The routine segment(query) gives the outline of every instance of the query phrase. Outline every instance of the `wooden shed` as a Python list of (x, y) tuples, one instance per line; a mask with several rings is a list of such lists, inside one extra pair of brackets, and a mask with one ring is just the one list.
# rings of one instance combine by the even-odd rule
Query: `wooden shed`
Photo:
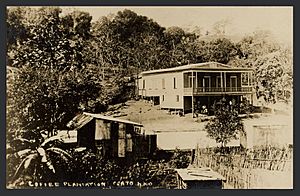
[(187, 168), (183, 169), (176, 169), (177, 175), (177, 185), (178, 189), (222, 189), (223, 183), (226, 179), (221, 175), (210, 168)]
[(115, 118), (109, 116), (105, 116), (101, 114), (83, 113), (73, 118), (68, 124), (68, 128), (69, 127), (77, 131), (77, 147), (85, 147), (93, 150), (103, 154), (103, 156), (111, 158), (126, 158), (134, 160), (141, 158), (148, 158), (153, 155), (156, 150), (156, 135), (147, 135), (143, 134), (143, 125), (138, 123), (126, 120)]

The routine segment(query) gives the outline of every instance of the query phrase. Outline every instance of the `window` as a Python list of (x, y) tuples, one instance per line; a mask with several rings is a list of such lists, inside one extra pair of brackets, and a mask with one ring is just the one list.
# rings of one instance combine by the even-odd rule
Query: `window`
[(188, 87), (191, 88), (196, 87), (196, 84), (195, 75), (193, 76), (194, 75), (190, 75), (189, 78), (188, 83)]
[(145, 89), (145, 80), (143, 80), (143, 89)]
[(209, 76), (204, 76), (203, 79), (203, 87), (210, 88), (211, 86), (211, 77)]
[(162, 89), (165, 89), (165, 79), (163, 77), (162, 82)]
[(149, 80), (148, 82), (148, 86), (149, 90), (152, 90), (153, 82), (153, 80)]
[(218, 76), (216, 78), (216, 87), (219, 88), (221, 87), (221, 78), (222, 77)]
[(126, 151), (128, 152), (132, 152), (133, 143), (132, 140), (131, 134), (126, 134)]
[(237, 87), (237, 76), (230, 76), (230, 87)]
[(166, 100), (165, 99), (164, 95), (162, 95), (162, 101)]
[(184, 73), (184, 88), (190, 88), (189, 82), (189, 78), (191, 75), (190, 71), (189, 73)]
[(189, 78), (189, 88), (192, 88), (193, 86), (193, 77), (191, 75)]
[(140, 134), (141, 134), (141, 127), (135, 126), (134, 125), (134, 129), (135, 133)]
[(176, 95), (176, 102), (179, 102), (179, 95)]
[(242, 82), (243, 87), (244, 86), (248, 86), (250, 84), (249, 77), (250, 79), (249, 74), (250, 73), (241, 73), (241, 76), (242, 80), (241, 78)]
[(231, 91), (237, 91), (237, 77), (235, 76), (230, 76), (230, 83)]
[(177, 87), (176, 78), (174, 77), (173, 79), (174, 89), (178, 88)]

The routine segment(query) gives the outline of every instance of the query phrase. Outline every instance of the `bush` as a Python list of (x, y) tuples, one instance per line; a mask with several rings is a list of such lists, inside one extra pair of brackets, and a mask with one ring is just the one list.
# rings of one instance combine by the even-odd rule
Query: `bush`
[(243, 124), (239, 116), (238, 115), (238, 110), (236, 106), (237, 105), (229, 105), (227, 104), (225, 99), (221, 100), (219, 104), (214, 106), (215, 117), (206, 124), (205, 128), (209, 137), (216, 140), (217, 143), (221, 143), (221, 146), (224, 147), (232, 139), (237, 139), (238, 137), (239, 131), (243, 131)]
[(170, 166), (173, 168), (187, 168), (191, 162), (191, 160), (189, 154), (189, 153), (178, 150), (180, 149), (175, 149), (174, 155), (173, 156), (170, 161)]
[[(150, 160), (144, 161), (138, 161), (130, 165), (125, 165), (121, 162), (113, 160), (104, 159), (100, 154), (96, 154), (89, 151), (79, 152), (73, 152), (74, 161), (70, 166), (72, 171), (70, 173), (73, 175), (68, 180), (75, 182), (104, 182), (107, 186), (107, 188), (119, 188), (118, 183), (130, 182), (130, 185), (124, 185), (124, 187), (151, 188), (165, 188), (169, 186), (169, 181), (176, 181), (175, 175), (175, 171), (171, 169), (168, 163), (162, 160), (154, 161)], [(165, 180), (168, 176), (171, 180)]]

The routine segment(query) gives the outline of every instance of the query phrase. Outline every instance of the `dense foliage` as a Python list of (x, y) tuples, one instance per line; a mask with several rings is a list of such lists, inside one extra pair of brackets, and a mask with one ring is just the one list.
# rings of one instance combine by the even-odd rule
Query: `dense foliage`
[(14, 187), (28, 187), (28, 184), (33, 182), (56, 182), (61, 183), (60, 186), (67, 182), (74, 183), (94, 183), (90, 186), (96, 186), (100, 184), (100, 188), (172, 188), (176, 187), (176, 175), (175, 168), (185, 168), (190, 164), (190, 160), (186, 153), (177, 150), (171, 160), (167, 161), (162, 159), (154, 160), (138, 160), (130, 164), (124, 163), (124, 160), (109, 160), (104, 158), (98, 153), (93, 153), (89, 151), (84, 151), (78, 152), (71, 148), (67, 152), (51, 145), (45, 146), (45, 142), (37, 148), (32, 150), (26, 149), (16, 153), (10, 153), (9, 161), (18, 161), (13, 165), (11, 163), (8, 173), (9, 184)]
[(43, 139), (39, 132), (34, 133), (30, 131), (23, 132), (18, 134), (14, 139), (12, 139), (8, 146), (7, 153), (7, 179), (8, 185), (13, 187), (28, 186), (28, 182), (31, 181), (47, 182), (52, 180), (53, 181), (59, 181), (63, 176), (67, 176), (70, 171), (68, 166), (71, 162), (72, 157), (69, 153), (59, 147), (61, 143), (57, 138), (53, 137), (47, 139)]
[(176, 168), (187, 168), (190, 164), (191, 163), (191, 159), (188, 153), (186, 152), (184, 152), (178, 149), (175, 149), (174, 153), (169, 163), (170, 163), (171, 167)]
[(272, 39), (272, 33), (265, 31), (256, 31), (251, 35), (245, 36), (242, 40), (237, 43), (238, 53), (238, 58), (233, 59), (228, 63), (237, 66), (241, 66), (251, 68), (253, 68), (254, 72), (254, 83), (256, 87), (256, 92), (257, 98), (262, 97), (266, 103), (275, 103), (279, 101), (283, 101), (289, 103), (292, 101), (293, 77), (293, 65), (292, 52), (290, 48), (291, 47), (280, 45)]
[(50, 134), (56, 130), (61, 128), (73, 117), (80, 108), (98, 112), (105, 105), (101, 95), (102, 86), (98, 79), (97, 66), (96, 70), (88, 69), (81, 69), (75, 68), (71, 70), (60, 71), (56, 69), (42, 68), (22, 67), (16, 75), (13, 82), (7, 90), (7, 105), (9, 106), (7, 109), (7, 126), (9, 132), (18, 127), (28, 130), (36, 130), (45, 131)]

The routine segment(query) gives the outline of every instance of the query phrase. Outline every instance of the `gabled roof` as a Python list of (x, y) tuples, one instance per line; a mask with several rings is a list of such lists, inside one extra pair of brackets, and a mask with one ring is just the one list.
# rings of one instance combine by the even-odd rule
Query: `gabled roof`
[(105, 116), (101, 114), (96, 114), (84, 112), (84, 113), (78, 115), (73, 118), (67, 125), (69, 127), (75, 130), (77, 130), (81, 128), (92, 120), (95, 119), (100, 119), (117, 122), (128, 124), (130, 124), (138, 126), (143, 126), (143, 125), (132, 121), (120, 119), (108, 116)]
[(232, 70), (245, 71), (249, 71), (253, 70), (248, 68), (232, 67), (228, 65), (216, 62), (206, 62), (204, 63), (191, 64), (175, 67), (171, 68), (154, 70), (142, 72), (141, 74), (143, 75), (156, 73), (171, 72), (175, 72), (189, 70)]

